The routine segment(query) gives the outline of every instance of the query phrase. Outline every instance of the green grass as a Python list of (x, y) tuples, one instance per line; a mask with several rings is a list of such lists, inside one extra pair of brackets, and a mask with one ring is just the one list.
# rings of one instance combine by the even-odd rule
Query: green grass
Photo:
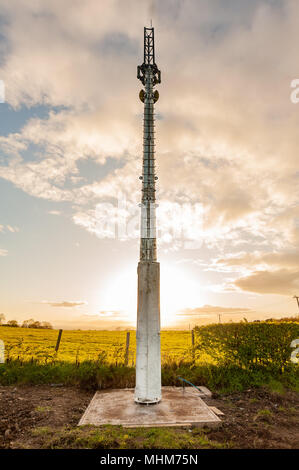
[[(88, 390), (135, 387), (135, 368), (126, 366), (121, 364), (117, 366), (107, 363), (100, 364), (93, 361), (85, 361), (79, 364), (64, 362), (56, 362), (47, 364), (15, 361), (11, 361), (5, 364), (0, 364), (0, 385), (25, 384), (53, 384), (76, 385)], [(290, 366), (282, 373), (273, 369), (269, 370), (265, 367), (260, 367), (253, 370), (248, 370), (235, 366), (197, 365), (191, 362), (180, 361), (162, 365), (162, 384), (166, 386), (182, 386), (178, 376), (184, 377), (195, 385), (204, 385), (213, 391), (220, 393), (227, 393), (266, 386), (273, 391), (283, 390), (287, 388), (296, 391), (299, 387), (299, 374), (297, 365)]]
[(35, 409), (36, 412), (42, 413), (46, 413), (52, 410), (52, 407), (48, 406), (47, 407), (43, 406), (37, 406)]
[(267, 384), (267, 388), (273, 393), (277, 393), (283, 395), (285, 392), (285, 388), (284, 384), (280, 381), (276, 379), (273, 378), (269, 380), (269, 381)]
[(266, 416), (272, 416), (272, 414), (271, 410), (270, 410), (266, 408), (267, 409), (262, 409), (258, 411), (257, 416), (265, 417)]
[[(237, 323), (204, 326), (196, 329), (195, 340), (195, 349), (191, 352), (191, 335), (189, 331), (161, 331), (162, 367), (162, 385), (181, 386), (179, 375), (195, 385), (203, 385), (219, 393), (227, 393), (265, 386), (271, 391), (282, 394), (286, 388), (299, 392), (299, 366), (290, 362), (290, 343), (299, 333), (299, 322), (262, 322), (257, 324)], [(53, 384), (78, 385), (83, 388), (93, 390), (99, 389), (135, 387), (135, 373), (134, 360), (136, 343), (135, 332), (131, 332), (129, 364), (125, 366), (126, 331), (64, 331), (59, 352), (55, 353), (57, 330), (37, 330), (22, 328), (0, 327), (0, 339), (5, 340), (6, 364), (0, 364), (0, 385), (21, 384)]]
[(42, 447), (55, 449), (64, 448), (114, 449), (186, 449), (209, 448), (226, 448), (229, 444), (221, 444), (209, 439), (204, 429), (197, 429), (191, 430), (182, 428), (143, 428), (127, 429), (120, 426), (114, 426), (109, 425), (100, 427), (86, 426), (78, 428), (66, 427), (59, 430), (48, 427), (35, 428), (31, 433), (32, 437), (42, 438)]
[(267, 408), (259, 410), (255, 416), (254, 421), (256, 420), (260, 420), (264, 422), (269, 424), (271, 421), (271, 417), (272, 419), (273, 415), (272, 411)]

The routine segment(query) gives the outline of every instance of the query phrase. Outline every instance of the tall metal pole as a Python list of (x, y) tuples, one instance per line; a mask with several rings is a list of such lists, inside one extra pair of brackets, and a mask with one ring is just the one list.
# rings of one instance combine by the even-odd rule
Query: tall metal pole
[(161, 400), (161, 362), (160, 339), (160, 266), (157, 260), (156, 231), (156, 210), (155, 183), (157, 179), (155, 172), (154, 113), (154, 103), (158, 100), (159, 94), (154, 88), (156, 84), (161, 83), (161, 74), (155, 62), (154, 28), (144, 28), (144, 63), (137, 68), (137, 77), (145, 87), (140, 92), (139, 96), (144, 105), (143, 152), (143, 170), (141, 178), (142, 184), (141, 213), (140, 258), (138, 265), (138, 294), (136, 347), (136, 378), (135, 401), (142, 404), (156, 403)]

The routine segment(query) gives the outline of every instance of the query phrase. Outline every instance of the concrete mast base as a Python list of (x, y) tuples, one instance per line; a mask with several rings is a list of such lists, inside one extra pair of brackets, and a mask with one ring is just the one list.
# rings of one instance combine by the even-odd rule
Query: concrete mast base
[(134, 399), (136, 403), (143, 404), (153, 404), (158, 403), (161, 399), (161, 361), (160, 338), (160, 263), (152, 261), (140, 261), (138, 264), (138, 306), (137, 313), (136, 352), (136, 386)]

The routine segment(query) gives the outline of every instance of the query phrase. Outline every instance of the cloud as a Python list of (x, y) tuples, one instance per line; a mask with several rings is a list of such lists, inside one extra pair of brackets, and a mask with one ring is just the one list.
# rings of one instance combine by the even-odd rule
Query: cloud
[(58, 302), (44, 301), (41, 303), (46, 304), (47, 304), (52, 307), (58, 307), (69, 308), (78, 307), (83, 305), (87, 305), (87, 302), (85, 301), (66, 301)]
[[(61, 321), (58, 317), (55, 323), (55, 327), (60, 328), (66, 328), (71, 329), (78, 328), (86, 330), (86, 329), (109, 330), (126, 330), (135, 328), (134, 322), (130, 321), (124, 316), (120, 313), (122, 312), (113, 311), (113, 315), (104, 315), (105, 311), (102, 311), (103, 315), (95, 314), (81, 315), (70, 319)], [(124, 340), (125, 342), (125, 335)]]
[(249, 268), (254, 267), (260, 267), (264, 266), (271, 267), (278, 267), (293, 268), (298, 266), (299, 262), (299, 250), (287, 250), (289, 251), (273, 252), (258, 252), (248, 253), (244, 252), (237, 254), (234, 256), (227, 254), (225, 258), (217, 259), (215, 264), (220, 266), (224, 266), (230, 268), (245, 267)]
[(299, 254), (298, 250), (282, 250), (279, 252), (264, 252), (260, 251), (250, 252), (241, 252), (233, 254), (227, 253), (225, 257), (219, 258), (214, 260), (210, 266), (208, 262), (206, 270), (218, 272), (229, 273), (232, 277), (228, 281), (221, 285), (224, 290), (233, 290), (240, 289), (244, 291), (262, 294), (293, 295), (299, 287), (299, 275), (297, 271), (299, 260)]
[(5, 225), (0, 225), (0, 232), (5, 233), (5, 232), (9, 232), (14, 233), (19, 232), (19, 227), (15, 226), (8, 225), (4, 226)]
[[(158, 222), (162, 243), (176, 249), (181, 248), (180, 239), (202, 243), (213, 252), (214, 262), (207, 261), (211, 269), (241, 272), (241, 280), (253, 278), (256, 272), (295, 268), (299, 238), (298, 131), (298, 108), (290, 102), (290, 82), (298, 73), (295, 46), (299, 40), (298, 20), (299, 4), (291, 0), (280, 2), (253, 1), (229, 2), (224, 10), (222, 1), (208, 2), (204, 0), (149, 2), (111, 0), (76, 2), (76, 9), (71, 0), (46, 2), (10, 0), (2, 9), (5, 20), (2, 30), (4, 46), (1, 50), (0, 75), (6, 82), (6, 101), (17, 110), (23, 106), (44, 105), (49, 111), (45, 118), (32, 118), (20, 129), (0, 138), (0, 176), (34, 197), (69, 203), (73, 222), (96, 236), (112, 235), (98, 223), (98, 216), (105, 216), (107, 206), (121, 191), (129, 202), (128, 213), (140, 200), (140, 187), (137, 178), (141, 169), (142, 139), (142, 106), (138, 99), (138, 86), (135, 76), (136, 65), (142, 61), (143, 25), (148, 23), (150, 11), (155, 13), (157, 61), (162, 70), (162, 81), (157, 109), (157, 167), (159, 178), (157, 195), (162, 208)], [(169, 217), (178, 207), (185, 208), (184, 204), (201, 209), (195, 215), (182, 210), (182, 227), (195, 230), (179, 232)], [(110, 209), (111, 223), (124, 214), (124, 209)], [(81, 166), (91, 162), (95, 170), (86, 175)], [(98, 204), (103, 210), (96, 215)], [(130, 238), (127, 233), (121, 239)]]
[(101, 317), (111, 317), (111, 319), (115, 319), (114, 320), (119, 318), (121, 313), (120, 311), (108, 310), (101, 310), (103, 311), (99, 311), (98, 314)]
[(58, 215), (56, 216), (61, 215), (61, 211), (57, 210), (52, 210), (47, 212), (51, 215)]
[(261, 316), (257, 311), (249, 308), (241, 307), (226, 307), (209, 305), (205, 305), (201, 307), (182, 309), (176, 313), (175, 321), (176, 327), (185, 329), (191, 326), (208, 324), (222, 322), (235, 321), (239, 321), (245, 318), (252, 320)]
[(177, 314), (179, 316), (185, 316), (190, 317), (194, 316), (199, 317), (211, 317), (220, 314), (228, 314), (233, 315), (235, 314), (240, 315), (254, 312), (248, 308), (226, 307), (206, 305), (202, 307), (192, 308), (187, 308)]
[(0, 256), (7, 256), (8, 255), (8, 251), (5, 249), (1, 249), (0, 247)]
[(238, 279), (234, 284), (239, 288), (246, 291), (264, 294), (293, 295), (297, 293), (299, 289), (299, 271), (292, 271), (284, 269), (273, 271), (256, 271), (246, 277)]
[(19, 232), (19, 228), (15, 226), (7, 225), (7, 227), (6, 227), (8, 231), (14, 233)]

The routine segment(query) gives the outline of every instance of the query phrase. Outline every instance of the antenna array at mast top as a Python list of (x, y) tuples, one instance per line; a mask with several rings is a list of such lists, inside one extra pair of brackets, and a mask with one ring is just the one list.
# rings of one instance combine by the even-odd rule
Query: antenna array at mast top
[(154, 28), (146, 28), (145, 26), (144, 31), (144, 64), (149, 65), (154, 65), (155, 63), (155, 57), (154, 36)]
[(161, 83), (161, 73), (157, 66), (155, 62), (155, 54), (154, 31), (153, 27), (149, 28), (145, 27), (144, 30), (144, 61), (142, 65), (137, 67), (137, 78), (141, 80), (142, 84), (145, 85), (145, 77), (146, 71), (150, 68), (153, 75), (154, 85)]

